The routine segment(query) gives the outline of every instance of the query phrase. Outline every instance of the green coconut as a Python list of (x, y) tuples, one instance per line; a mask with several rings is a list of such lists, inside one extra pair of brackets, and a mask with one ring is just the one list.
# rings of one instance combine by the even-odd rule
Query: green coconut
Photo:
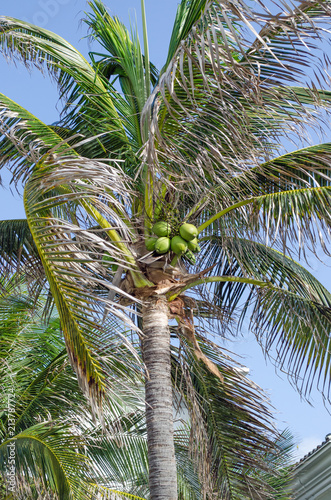
[(169, 235), (171, 231), (171, 227), (169, 223), (165, 221), (160, 221), (153, 225), (152, 230), (158, 237), (164, 237), (169, 236)]
[(192, 240), (187, 242), (188, 249), (195, 253), (200, 252), (201, 249), (198, 243), (197, 237)]
[(168, 252), (170, 249), (170, 245), (171, 243), (169, 238), (167, 237), (161, 237), (159, 238), (158, 238), (155, 244), (155, 249), (156, 253), (160, 254), (164, 254)]
[(187, 250), (184, 256), (190, 263), (194, 265), (195, 263), (196, 265), (196, 258), (194, 254), (189, 250)]
[(158, 238), (154, 237), (150, 237), (145, 241), (145, 245), (148, 251), (154, 251), (156, 242)]
[(180, 235), (183, 239), (187, 241), (191, 241), (195, 239), (196, 238), (198, 234), (198, 230), (197, 227), (192, 224), (186, 223), (185, 223), (179, 228)]
[(171, 239), (171, 248), (173, 252), (177, 255), (181, 255), (185, 253), (187, 250), (187, 242), (180, 236), (176, 236)]

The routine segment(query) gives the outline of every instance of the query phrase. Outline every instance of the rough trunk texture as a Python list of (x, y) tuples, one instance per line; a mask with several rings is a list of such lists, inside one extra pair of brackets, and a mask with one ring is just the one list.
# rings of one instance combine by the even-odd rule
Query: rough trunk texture
[(148, 442), (149, 472), (150, 496), (151, 500), (177, 500), (177, 479), (173, 437), (173, 416), (170, 351), (170, 333), (168, 324), (169, 314), (166, 298), (161, 296), (147, 300), (143, 308), (143, 331), (144, 335), (143, 346), (143, 352), (144, 360), (148, 373), (145, 386), (147, 434)]

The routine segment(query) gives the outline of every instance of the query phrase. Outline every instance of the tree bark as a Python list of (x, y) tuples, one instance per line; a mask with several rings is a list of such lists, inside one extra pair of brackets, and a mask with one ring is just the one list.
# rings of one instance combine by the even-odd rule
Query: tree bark
[(150, 496), (151, 500), (177, 500), (177, 478), (173, 436), (173, 415), (170, 346), (169, 315), (168, 306), (166, 298), (162, 296), (149, 299), (145, 303), (143, 309), (143, 328), (144, 338), (142, 344), (144, 361), (147, 369), (147, 374), (145, 386), (146, 412), (147, 437), (148, 443), (149, 473)]

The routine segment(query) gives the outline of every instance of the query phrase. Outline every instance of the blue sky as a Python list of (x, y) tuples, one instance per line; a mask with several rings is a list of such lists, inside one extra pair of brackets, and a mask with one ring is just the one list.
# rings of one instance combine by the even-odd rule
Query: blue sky
[[(311, 395), (311, 402), (314, 406), (301, 400), (297, 393), (290, 385), (285, 374), (277, 373), (270, 362), (266, 363), (260, 349), (252, 336), (248, 335), (227, 342), (226, 348), (245, 357), (242, 362), (251, 368), (250, 375), (253, 380), (266, 390), (275, 409), (278, 428), (289, 427), (294, 435), (298, 444), (298, 456), (302, 456), (324, 440), (325, 435), (331, 431), (331, 418), (323, 403), (321, 395), (314, 389)], [(86, 56), (89, 49), (84, 25), (80, 21), (86, 8), (86, 0), (12, 0), (1, 7), (0, 14), (27, 20), (55, 32), (68, 40)], [(56, 86), (36, 71), (29, 74), (23, 66), (8, 65), (4, 60), (0, 58), (1, 85), (0, 91), (49, 124), (58, 118), (57, 101), (58, 97)], [(160, 69), (164, 64), (178, 0), (145, 0), (146, 5), (151, 61)], [(1, 191), (0, 200), (0, 219), (24, 218), (23, 203), (18, 194), (12, 195), (8, 187), (9, 176), (3, 173), (4, 186)], [(136, 17), (140, 24), (140, 0), (105, 0), (112, 14), (117, 15), (127, 24)], [(331, 270), (315, 257), (309, 258), (310, 269), (330, 290)], [(331, 267), (331, 259), (324, 256), (321, 251), (319, 257)]]

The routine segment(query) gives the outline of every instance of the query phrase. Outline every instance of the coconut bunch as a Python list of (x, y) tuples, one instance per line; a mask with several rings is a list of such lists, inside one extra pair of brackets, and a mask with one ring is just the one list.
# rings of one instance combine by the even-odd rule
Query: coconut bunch
[(180, 226), (178, 231), (174, 231), (169, 223), (163, 220), (156, 222), (151, 229), (155, 236), (148, 237), (145, 242), (147, 250), (152, 251), (159, 255), (167, 253), (171, 251), (178, 256), (183, 256), (192, 264), (196, 264), (196, 258), (194, 253), (198, 253), (200, 249), (197, 238), (198, 234), (198, 228), (192, 224), (185, 223)]

